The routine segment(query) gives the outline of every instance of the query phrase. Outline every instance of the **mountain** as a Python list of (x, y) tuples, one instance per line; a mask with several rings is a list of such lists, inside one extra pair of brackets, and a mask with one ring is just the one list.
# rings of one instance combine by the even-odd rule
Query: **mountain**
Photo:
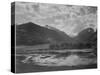
[(22, 24), (20, 25), (16, 25), (16, 45), (34, 45), (38, 44), (53, 43), (68, 42), (72, 41), (71, 40), (71, 38), (63, 32), (59, 30), (56, 31), (56, 30), (49, 29), (45, 27), (40, 26), (34, 23), (29, 22), (29, 23)]
[[(93, 43), (93, 42), (97, 43), (97, 30), (95, 33), (94, 30), (91, 28), (89, 28), (85, 29), (78, 34), (78, 36), (74, 37), (70, 37), (65, 33), (64, 32), (52, 27), (44, 27), (31, 22), (27, 23), (25, 23), (20, 25), (16, 25), (16, 45), (34, 45), (41, 44), (54, 43), (58, 44), (63, 43), (69, 43), (76, 44), (85, 43), (83, 44), (89, 43)], [(15, 25), (10, 25), (13, 26)]]
[(79, 33), (77, 37), (76, 38), (79, 43), (90, 43), (95, 40), (97, 39), (97, 31), (95, 32), (92, 28), (89, 28), (85, 29)]

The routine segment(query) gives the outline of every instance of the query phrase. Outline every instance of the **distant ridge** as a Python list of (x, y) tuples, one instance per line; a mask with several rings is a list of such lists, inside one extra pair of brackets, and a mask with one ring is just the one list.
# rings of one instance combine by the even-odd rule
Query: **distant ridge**
[(95, 33), (94, 29), (90, 28), (86, 28), (88, 29), (85, 29), (78, 34), (79, 35), (75, 37), (80, 44), (81, 42), (84, 43), (88, 43), (92, 42), (97, 41), (97, 29)]
[(63, 32), (59, 30), (59, 33), (58, 31), (49, 29), (45, 27), (43, 27), (31, 22), (27, 23), (19, 25), (16, 26), (16, 35), (17, 39), (16, 37), (17, 42), (16, 40), (18, 46), (19, 45), (33, 45), (37, 44), (50, 43), (56, 43), (63, 42), (68, 41), (66, 42), (70, 41), (70, 37)]
[[(50, 29), (45, 27), (43, 27), (34, 23), (30, 22), (26, 23), (20, 25), (16, 25), (16, 45), (32, 45), (43, 44), (58, 43), (58, 44), (61, 43), (65, 43), (63, 42), (68, 43), (73, 43), (73, 44), (77, 43), (75, 44), (80, 43), (87, 43), (92, 41), (93, 42), (94, 40), (94, 43), (97, 39), (97, 30), (95, 33), (94, 30), (91, 28), (89, 28), (85, 29), (78, 34), (78, 36), (74, 37), (73, 38), (69, 36), (65, 33), (64, 32), (54, 28), (52, 29), (51, 27)], [(13, 24), (12, 26), (14, 26)]]

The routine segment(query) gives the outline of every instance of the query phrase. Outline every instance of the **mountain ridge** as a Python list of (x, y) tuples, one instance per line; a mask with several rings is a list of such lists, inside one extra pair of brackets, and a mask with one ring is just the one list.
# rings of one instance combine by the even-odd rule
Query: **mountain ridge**
[(45, 27), (41, 26), (31, 22), (27, 22), (29, 23), (25, 23), (20, 25), (16, 25), (16, 44), (19, 45), (34, 45), (39, 44), (50, 43), (48, 44), (53, 43), (62, 43), (64, 42), (76, 44), (79, 43), (85, 43), (89, 42), (89, 40), (91, 37), (92, 36), (96, 38), (97, 33), (94, 32), (92, 28), (89, 28), (85, 29), (78, 34), (78, 36), (74, 37), (73, 38), (68, 35), (64, 32), (57, 29), (58, 30), (54, 29), (49, 29)]
[[(61, 31), (57, 32), (57, 31), (46, 28), (38, 25), (34, 23), (28, 22), (30, 23), (27, 23), (19, 25), (16, 26), (16, 30), (17, 36), (16, 34), (17, 40), (16, 38), (17, 42), (17, 45), (19, 42), (19, 44), (23, 42), (23, 44), (25, 44), (25, 39), (27, 42), (26, 43), (27, 45), (29, 41), (32, 43), (31, 41), (40, 42), (40, 40), (42, 44), (42, 42), (47, 43), (52, 43), (53, 42), (54, 43), (68, 41), (70, 40), (70, 37), (63, 32)], [(22, 42), (20, 42), (21, 40)], [(67, 38), (69, 39), (66, 39)]]

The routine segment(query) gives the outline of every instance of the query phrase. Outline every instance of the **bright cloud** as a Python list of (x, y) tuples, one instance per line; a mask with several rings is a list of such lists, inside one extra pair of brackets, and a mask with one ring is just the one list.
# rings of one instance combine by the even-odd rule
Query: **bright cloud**
[(84, 29), (84, 28), (91, 27), (95, 29), (96, 29), (97, 25), (97, 7), (83, 6), (76, 6), (57, 4), (53, 4), (37, 3), (31, 3), (25, 2), (27, 3), (23, 2), (17, 2), (15, 3), (16, 5), (15, 13), (16, 17), (16, 24), (20, 24), (24, 23), (31, 22), (38, 24), (42, 26), (48, 25), (54, 27), (63, 31), (68, 34), (68, 35), (73, 36), (77, 35), (80, 31)]

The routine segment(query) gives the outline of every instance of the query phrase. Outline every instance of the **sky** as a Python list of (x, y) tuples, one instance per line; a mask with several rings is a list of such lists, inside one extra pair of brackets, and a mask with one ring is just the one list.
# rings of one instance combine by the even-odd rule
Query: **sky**
[(54, 27), (62, 31), (63, 31), (70, 36), (75, 37), (73, 36), (77, 36), (79, 32), (87, 28), (93, 28), (95, 31), (97, 27), (97, 7), (93, 6), (80, 6), (74, 5), (60, 4), (56, 4), (42, 3), (26, 2), (15, 2), (15, 21), (17, 25), (19, 25), (24, 23), (31, 22), (35, 23), (41, 26), (45, 26), (47, 25), (51, 27)]

